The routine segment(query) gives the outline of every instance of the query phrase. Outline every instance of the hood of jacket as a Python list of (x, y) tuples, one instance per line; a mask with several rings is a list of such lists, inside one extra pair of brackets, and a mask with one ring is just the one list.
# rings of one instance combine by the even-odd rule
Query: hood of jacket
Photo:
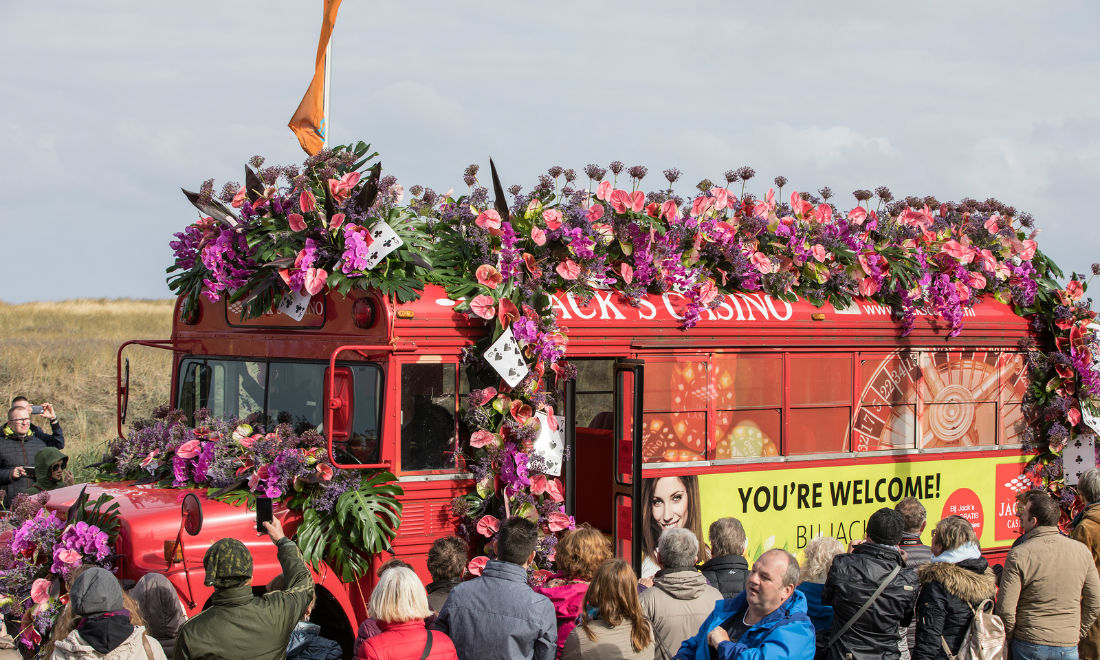
[[(117, 646), (105, 654), (99, 652), (89, 644), (83, 640), (77, 630), (71, 631), (68, 636), (56, 642), (53, 657), (65, 660), (121, 660), (147, 657), (143, 640), (145, 629), (140, 626), (135, 626), (133, 632)], [(153, 651), (154, 657), (164, 657), (162, 653), (157, 655), (156, 639), (149, 639), (150, 647)]]
[(142, 615), (148, 625), (149, 633), (159, 640), (174, 639), (180, 627), (187, 619), (186, 613), (170, 580), (163, 574), (152, 572), (142, 577), (129, 593), (140, 605)]
[(920, 566), (917, 571), (921, 586), (933, 581), (939, 582), (948, 593), (973, 605), (977, 604), (986, 599), (994, 597), (995, 575), (984, 558), (962, 560), (957, 563), (931, 563)]
[(589, 586), (588, 582), (573, 582), (554, 586), (543, 586), (533, 587), (534, 591), (547, 597), (554, 606), (555, 614), (559, 619), (574, 619), (581, 613), (585, 595)]
[(660, 589), (674, 598), (681, 600), (691, 600), (699, 597), (708, 584), (704, 576), (694, 568), (663, 570), (654, 576), (654, 587)]

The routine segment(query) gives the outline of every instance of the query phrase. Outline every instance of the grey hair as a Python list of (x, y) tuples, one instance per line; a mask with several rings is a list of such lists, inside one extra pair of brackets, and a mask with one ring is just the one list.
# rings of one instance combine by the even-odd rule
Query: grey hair
[(777, 548), (773, 548), (761, 554), (757, 559), (757, 563), (766, 556), (772, 553), (779, 553), (786, 557), (788, 563), (783, 575), (783, 586), (795, 586), (799, 584), (801, 576), (801, 572), (799, 564), (796, 557), (791, 553), (783, 549)]
[(845, 552), (845, 546), (832, 536), (817, 536), (809, 540), (805, 548), (806, 565), (802, 569), (800, 580), (815, 583), (823, 583), (827, 576), (833, 560), (836, 555)]
[(699, 551), (699, 541), (693, 532), (686, 528), (666, 528), (659, 538), (657, 551), (659, 560), (662, 567), (668, 569), (676, 569), (693, 567)]
[(1095, 502), (1100, 499), (1100, 470), (1094, 467), (1087, 470), (1079, 476), (1078, 491), (1087, 504)]
[(725, 517), (714, 521), (708, 529), (712, 552), (712, 556), (716, 557), (730, 555), (744, 555), (747, 543), (746, 534), (742, 524), (738, 519), (731, 517)]
[(369, 616), (382, 623), (402, 623), (408, 621), (427, 618), (431, 613), (427, 602), (426, 591), (419, 579), (411, 569), (403, 567), (396, 567), (384, 571), (379, 578), (369, 600)]

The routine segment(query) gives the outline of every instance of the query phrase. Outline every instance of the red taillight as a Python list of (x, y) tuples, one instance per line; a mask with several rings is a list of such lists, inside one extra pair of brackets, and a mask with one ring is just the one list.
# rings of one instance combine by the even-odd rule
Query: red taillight
[(356, 327), (363, 329), (368, 329), (374, 325), (376, 318), (376, 307), (374, 301), (369, 298), (359, 298), (353, 303), (352, 312), (353, 320)]

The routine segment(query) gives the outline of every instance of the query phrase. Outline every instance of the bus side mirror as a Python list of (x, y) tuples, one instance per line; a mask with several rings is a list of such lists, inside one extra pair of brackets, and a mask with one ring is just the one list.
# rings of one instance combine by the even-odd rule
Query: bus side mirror
[(328, 370), (326, 370), (325, 380), (324, 403), (326, 412), (332, 410), (332, 423), (330, 428), (326, 429), (331, 443), (346, 443), (350, 438), (351, 424), (353, 417), (353, 404), (354, 400), (353, 381), (353, 375), (351, 369), (346, 366), (336, 366), (331, 375), (331, 389)]
[(118, 387), (119, 412), (120, 418), (119, 420), (120, 424), (125, 424), (127, 416), (129, 392), (130, 370), (130, 360), (126, 358), (124, 364), (124, 373)]

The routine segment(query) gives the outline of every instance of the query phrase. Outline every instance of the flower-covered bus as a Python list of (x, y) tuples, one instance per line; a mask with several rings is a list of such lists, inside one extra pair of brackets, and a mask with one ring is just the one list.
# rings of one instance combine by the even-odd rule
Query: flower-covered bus
[[(176, 236), (169, 286), (179, 295), (171, 338), (130, 342), (173, 352), (171, 410), (123, 428), (130, 386), (123, 347), (119, 351), (119, 439), (111, 443), (103, 474), (121, 483), (89, 486), (85, 495), (109, 494), (119, 508), (114, 543), (121, 577), (165, 571), (192, 612), (207, 602), (200, 559), (209, 544), (226, 535), (246, 539), (256, 558), (255, 585), (265, 584), (278, 570), (270, 545), (257, 538), (248, 506), (258, 494), (270, 497), (313, 569), (320, 602), (313, 618), (348, 649), (382, 561), (394, 552), (427, 579), (426, 554), (434, 539), (458, 532), (471, 541), (469, 572), (479, 573), (503, 516), (525, 516), (540, 527), (536, 567), (551, 566), (558, 532), (584, 522), (604, 531), (643, 576), (653, 572), (654, 541), (664, 526), (690, 527), (705, 541), (709, 522), (735, 515), (747, 528), (749, 559), (772, 546), (797, 552), (817, 533), (856, 540), (869, 513), (910, 496), (923, 501), (931, 521), (957, 513), (973, 523), (987, 555), (1001, 556), (1015, 537), (1014, 494), (1036, 482), (1073, 501), (1062, 480), (1063, 449), (1093, 465), (1088, 396), (1100, 394), (1096, 339), (1084, 281), (1074, 274), (1063, 289), (1056, 270), (1024, 229), (1031, 219), (996, 200), (949, 202), (858, 190), (856, 207), (845, 212), (823, 197), (793, 192), (788, 205), (770, 189), (760, 199), (744, 191), (752, 168), (728, 171), (725, 187), (705, 180), (685, 199), (671, 190), (680, 172), (666, 169), (667, 190), (639, 191), (646, 167), (587, 166), (587, 191), (573, 170), (552, 167), (533, 189), (503, 188), (493, 170), (493, 203), (472, 165), (465, 174), (470, 194), (455, 196), (413, 186), (411, 202), (361, 144), (322, 151), (299, 168), (251, 162), (244, 186), (230, 183), (215, 197), (212, 181), (187, 196), (203, 215)], [(64, 511), (79, 497), (77, 487), (52, 492), (49, 508)], [(25, 580), (16, 591), (28, 602), (30, 586)], [(34, 607), (58, 607), (52, 596)]]

